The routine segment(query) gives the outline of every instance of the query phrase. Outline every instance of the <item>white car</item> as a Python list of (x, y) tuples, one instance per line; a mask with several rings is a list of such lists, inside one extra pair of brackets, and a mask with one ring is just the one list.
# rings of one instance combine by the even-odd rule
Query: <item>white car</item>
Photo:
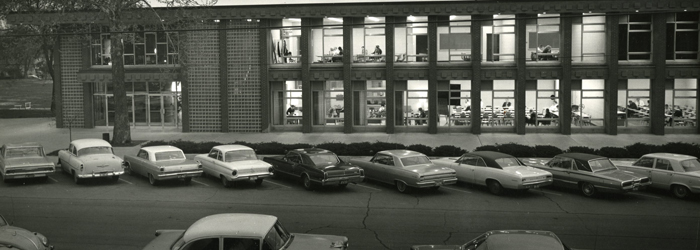
[(192, 178), (201, 176), (202, 172), (202, 166), (197, 162), (187, 158), (182, 150), (176, 147), (167, 145), (157, 146), (144, 147), (140, 149), (136, 156), (128, 155), (124, 155), (124, 163), (130, 174), (138, 174), (148, 178), (150, 184), (155, 185), (164, 180), (182, 180), (187, 184), (191, 183)]
[(619, 169), (633, 172), (639, 175), (651, 178), (651, 187), (669, 190), (678, 198), (685, 198), (692, 193), (700, 194), (700, 161), (695, 157), (686, 155), (666, 153), (653, 153), (644, 155), (634, 162), (615, 163)]
[(457, 177), (459, 181), (480, 185), (487, 186), (489, 191), (494, 194), (500, 194), (504, 189), (525, 190), (550, 185), (553, 183), (553, 178), (550, 172), (524, 165), (521, 161), (510, 155), (498, 152), (486, 151), (475, 151), (477, 152), (467, 153), (458, 158), (444, 158), (432, 160), (434, 164), (454, 169), (457, 173)]
[(51, 250), (55, 248), (51, 245), (50, 246), (48, 239), (42, 233), (34, 232), (19, 227), (13, 226), (0, 214), (0, 249), (17, 250)]
[(264, 178), (272, 176), (272, 166), (264, 161), (258, 159), (253, 149), (249, 147), (241, 145), (221, 145), (213, 147), (208, 154), (202, 154), (194, 156), (194, 160), (200, 163), (203, 167), (204, 174), (220, 178), (224, 187), (228, 187), (237, 181), (249, 180), (253, 181), (258, 185), (262, 184)]
[(58, 162), (64, 172), (73, 176), (74, 182), (79, 185), (84, 178), (110, 177), (115, 183), (124, 172), (123, 160), (114, 154), (112, 146), (106, 141), (99, 139), (79, 139), (71, 142), (67, 150), (60, 150), (58, 154), (59, 157)]

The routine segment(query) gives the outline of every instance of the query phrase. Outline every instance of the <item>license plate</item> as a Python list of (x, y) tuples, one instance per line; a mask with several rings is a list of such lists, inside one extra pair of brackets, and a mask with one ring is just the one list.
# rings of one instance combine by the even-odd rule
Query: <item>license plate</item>
[(340, 182), (341, 186), (343, 184), (348, 184), (348, 181), (346, 180), (341, 180)]
[(256, 176), (251, 177), (249, 179), (251, 180), (255, 180), (259, 178)]
[(25, 177), (28, 178), (32, 178), (36, 175), (32, 174), (26, 174)]

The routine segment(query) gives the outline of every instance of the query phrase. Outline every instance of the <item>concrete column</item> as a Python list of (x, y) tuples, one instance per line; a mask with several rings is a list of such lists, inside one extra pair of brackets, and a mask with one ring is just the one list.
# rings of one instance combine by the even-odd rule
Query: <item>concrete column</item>
[(219, 70), (220, 84), (219, 88), (220, 102), (221, 128), (220, 127), (221, 132), (225, 133), (229, 132), (229, 106), (228, 69), (228, 50), (227, 46), (228, 42), (227, 37), (227, 30), (226, 30), (229, 20), (220, 20), (217, 26), (218, 26), (219, 54)]
[(481, 52), (482, 46), (482, 25), (486, 22), (492, 20), (492, 16), (484, 15), (473, 15), (470, 30), (471, 28), (472, 64), (471, 100), (471, 129), (473, 134), (481, 134), (481, 111), (480, 107), (481, 97), (481, 82), (482, 78), (481, 69), (482, 56)]
[(606, 16), (606, 63), (608, 67), (607, 75), (607, 79), (605, 83), (604, 100), (604, 120), (605, 132), (610, 135), (617, 135), (617, 110), (619, 75), (619, 42), (619, 16), (613, 13)]
[(271, 40), (270, 27), (272, 27), (274, 22), (280, 25), (275, 25), (277, 29), (281, 24), (281, 20), (261, 19), (259, 23), (259, 30), (258, 28), (260, 43), (259, 58), (261, 58), (260, 63), (260, 75), (261, 107), (261, 132), (266, 133), (270, 133), (271, 123), (271, 102), (272, 104), (270, 82), (269, 77), (271, 52), (270, 50)]
[(572, 113), (571, 109), (572, 69), (572, 30), (573, 18), (580, 18), (582, 14), (575, 14), (565, 13), (560, 16), (560, 28), (561, 44), (560, 57), (560, 72), (559, 107), (559, 111), (560, 133), (566, 135), (570, 135), (571, 131)]
[(302, 130), (303, 133), (308, 133), (312, 132), (313, 111), (312, 110), (312, 93), (310, 77), (311, 53), (312, 48), (311, 47), (311, 26), (319, 19), (306, 18), (302, 18), (301, 37), (300, 41), (301, 57), (301, 69), (302, 91), (302, 105), (303, 109)]
[(394, 68), (395, 48), (395, 32), (396, 22), (405, 21), (405, 17), (395, 17), (390, 16), (386, 17), (385, 36), (386, 42), (385, 46), (386, 50), (386, 75), (386, 95), (385, 93), (386, 101), (386, 134), (395, 134), (395, 125), (396, 115), (394, 111), (396, 111), (394, 91), (395, 93), (394, 83), (395, 79), (394, 74)]
[(83, 106), (84, 128), (94, 128), (93, 105), (92, 99), (93, 93), (92, 83), (91, 82), (85, 83), (85, 82), (81, 85), (83, 85)]
[(526, 74), (527, 70), (526, 66), (526, 62), (528, 58), (527, 51), (527, 40), (526, 23), (529, 18), (536, 18), (536, 15), (526, 14), (517, 14), (515, 28), (516, 36), (516, 65), (515, 94), (514, 102), (515, 112), (514, 114), (515, 118), (515, 132), (520, 135), (524, 135), (525, 133), (526, 119), (525, 118), (527, 114), (525, 109), (526, 105)]
[(665, 61), (666, 35), (666, 21), (669, 13), (654, 13), (652, 19), (652, 60), (654, 67), (654, 76), (651, 80), (651, 90), (650, 97), (651, 101), (650, 116), (651, 133), (657, 135), (664, 135), (665, 117), (664, 113), (665, 109), (664, 105), (665, 103), (666, 65)]
[(56, 40), (55, 48), (60, 48), (53, 50), (54, 65), (54, 80), (56, 83), (53, 90), (54, 94), (55, 108), (54, 113), (56, 121), (56, 128), (64, 128), (63, 119), (63, 106), (62, 83), (62, 70), (61, 55), (60, 50), (62, 37), (59, 36)]
[(428, 116), (428, 134), (437, 134), (437, 125), (439, 116), (438, 109), (438, 98), (437, 61), (437, 31), (438, 23), (437, 25), (438, 17), (436, 16), (429, 16), (428, 31), (428, 105), (429, 109)]
[(344, 113), (345, 119), (343, 131), (347, 134), (352, 133), (353, 129), (353, 120), (347, 120), (354, 117), (348, 117), (348, 113), (353, 113), (353, 102), (352, 69), (353, 55), (355, 54), (353, 51), (353, 27), (364, 22), (359, 22), (362, 18), (351, 17), (343, 17), (343, 75), (344, 97)]

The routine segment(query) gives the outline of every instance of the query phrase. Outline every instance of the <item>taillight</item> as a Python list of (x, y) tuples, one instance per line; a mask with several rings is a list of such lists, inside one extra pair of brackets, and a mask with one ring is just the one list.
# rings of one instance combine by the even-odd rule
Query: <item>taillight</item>
[(236, 176), (237, 174), (237, 170), (233, 170), (232, 173), (233, 176)]

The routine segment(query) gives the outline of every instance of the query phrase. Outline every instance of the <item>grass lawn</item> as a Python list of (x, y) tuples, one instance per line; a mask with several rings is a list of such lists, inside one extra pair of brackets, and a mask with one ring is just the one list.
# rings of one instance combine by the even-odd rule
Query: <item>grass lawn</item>
[(30, 79), (4, 79), (0, 81), (0, 110), (10, 109), (15, 107), (15, 105), (21, 105), (23, 108), (27, 102), (31, 102), (31, 109), (50, 109), (52, 90), (52, 80)]

